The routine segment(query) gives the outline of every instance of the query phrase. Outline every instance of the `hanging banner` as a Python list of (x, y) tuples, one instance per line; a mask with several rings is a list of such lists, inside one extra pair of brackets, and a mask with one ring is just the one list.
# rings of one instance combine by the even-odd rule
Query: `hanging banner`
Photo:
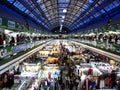
[(15, 28), (15, 22), (13, 21), (8, 20), (8, 27)]
[(2, 18), (0, 18), (0, 25), (2, 25)]

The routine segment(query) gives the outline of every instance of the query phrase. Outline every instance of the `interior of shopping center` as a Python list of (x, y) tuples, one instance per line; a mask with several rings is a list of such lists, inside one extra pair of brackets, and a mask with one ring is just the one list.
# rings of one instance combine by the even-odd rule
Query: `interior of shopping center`
[(120, 90), (120, 0), (0, 0), (0, 90)]

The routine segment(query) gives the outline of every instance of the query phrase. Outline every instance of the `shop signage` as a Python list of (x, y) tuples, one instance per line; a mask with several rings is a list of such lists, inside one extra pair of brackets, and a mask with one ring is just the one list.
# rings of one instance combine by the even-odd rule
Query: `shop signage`
[(15, 28), (15, 22), (13, 21), (8, 20), (8, 27)]
[(2, 18), (0, 18), (0, 25), (2, 25)]

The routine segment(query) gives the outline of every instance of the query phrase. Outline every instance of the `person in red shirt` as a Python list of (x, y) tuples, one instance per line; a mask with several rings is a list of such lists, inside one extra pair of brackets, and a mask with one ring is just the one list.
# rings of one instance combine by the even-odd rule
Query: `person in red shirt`
[(109, 75), (106, 79), (105, 77), (105, 85), (108, 85), (106, 86), (110, 87), (110, 83), (111, 79)]
[(0, 37), (0, 48), (3, 44), (3, 39), (1, 34)]
[(88, 73), (88, 75), (93, 75), (93, 69), (91, 68), (89, 68)]
[(51, 73), (49, 71), (48, 76), (48, 78), (51, 79)]
[(83, 89), (81, 90), (90, 90), (90, 82), (89, 78), (86, 78), (84, 81), (83, 85)]

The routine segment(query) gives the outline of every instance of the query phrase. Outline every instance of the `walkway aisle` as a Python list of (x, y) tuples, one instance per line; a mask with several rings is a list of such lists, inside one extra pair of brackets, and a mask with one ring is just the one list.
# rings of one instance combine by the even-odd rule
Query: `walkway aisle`
[[(65, 78), (67, 73), (68, 75), (69, 70), (69, 66), (67, 64), (67, 58), (68, 60), (67, 55), (69, 54), (66, 53), (67, 51), (65, 47), (64, 46), (63, 47), (61, 43), (61, 49), (60, 62), (60, 69), (62, 73), (61, 72), (62, 76), (61, 74), (62, 78), (62, 81), (65, 86), (65, 90), (70, 90), (68, 89), (70, 88), (66, 89), (66, 81)], [(75, 88), (72, 89), (75, 90)], [(72, 72), (71, 71), (71, 73), (72, 73)], [(62, 90), (62, 89), (61, 88), (61, 90)]]
[[(67, 65), (63, 66), (60, 66), (62, 71), (62, 82), (63, 82), (65, 86), (65, 90), (68, 90), (69, 90), (69, 88), (67, 89), (66, 86), (66, 82), (65, 78), (67, 73), (68, 73), (68, 69)], [(75, 90), (75, 87), (72, 89)], [(59, 88), (59, 90), (60, 90), (60, 89)]]

